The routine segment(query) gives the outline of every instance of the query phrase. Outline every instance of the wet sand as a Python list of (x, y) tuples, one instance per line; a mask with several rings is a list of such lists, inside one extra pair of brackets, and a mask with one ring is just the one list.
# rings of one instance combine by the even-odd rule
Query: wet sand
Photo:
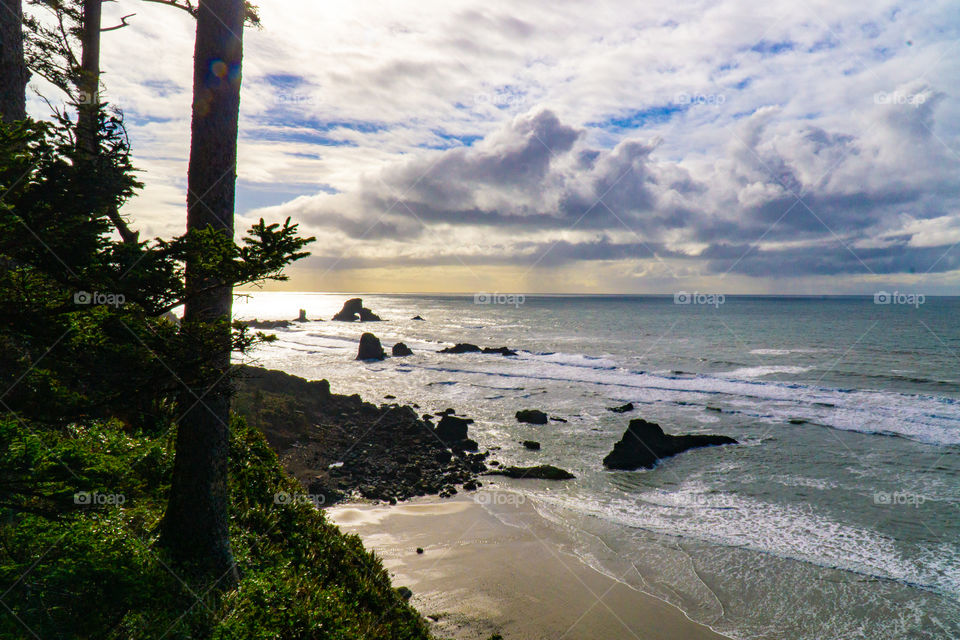
[(366, 547), (381, 557), (396, 586), (407, 586), (413, 591), (412, 604), (433, 622), (435, 635), (463, 640), (486, 640), (496, 632), (506, 640), (577, 640), (622, 639), (663, 640), (722, 640), (726, 638), (687, 618), (680, 609), (598, 572), (567, 551), (572, 542), (568, 535), (545, 519), (520, 495), (502, 491), (483, 490), (451, 499), (420, 499), (398, 505), (342, 505), (326, 510), (330, 517), (342, 530), (360, 535)]

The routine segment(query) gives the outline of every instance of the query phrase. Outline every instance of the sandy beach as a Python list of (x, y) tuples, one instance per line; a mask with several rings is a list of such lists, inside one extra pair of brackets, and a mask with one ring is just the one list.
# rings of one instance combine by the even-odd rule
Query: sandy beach
[(688, 619), (680, 609), (598, 572), (564, 549), (572, 542), (565, 533), (540, 516), (521, 495), (499, 490), (485, 490), (451, 499), (422, 498), (395, 506), (360, 504), (337, 506), (326, 512), (344, 531), (360, 535), (366, 547), (382, 558), (396, 586), (407, 586), (413, 591), (412, 604), (433, 622), (435, 635), (463, 640), (485, 640), (497, 632), (507, 640), (589, 640), (618, 638), (652, 640), (721, 640), (726, 637)]

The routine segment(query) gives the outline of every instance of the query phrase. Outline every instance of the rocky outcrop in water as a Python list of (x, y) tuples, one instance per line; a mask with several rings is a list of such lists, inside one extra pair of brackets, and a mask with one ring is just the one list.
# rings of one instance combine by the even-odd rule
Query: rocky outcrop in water
[(440, 353), (454, 354), (473, 353), (496, 354), (507, 356), (516, 356), (517, 352), (504, 346), (495, 348), (489, 347), (482, 348), (476, 345), (469, 343), (458, 343), (453, 346), (442, 349)]
[(392, 348), (392, 355), (395, 357), (403, 357), (413, 355), (412, 350), (403, 343), (401, 342), (395, 344)]
[(615, 413), (624, 413), (629, 412), (634, 410), (634, 405), (629, 402), (623, 405), (615, 407), (607, 407), (608, 410)]
[(505, 356), (516, 356), (518, 352), (504, 346), (496, 348), (487, 347), (483, 348), (482, 352), (486, 354), (499, 354)]
[(676, 436), (665, 434), (658, 424), (639, 419), (630, 420), (628, 428), (620, 440), (615, 445), (613, 451), (604, 458), (603, 463), (609, 469), (631, 470), (642, 468), (651, 468), (660, 460), (684, 452), (688, 449), (738, 443), (735, 439), (720, 435), (684, 435)]
[(244, 324), (248, 327), (254, 329), (279, 329), (291, 327), (291, 321), (283, 320), (266, 320), (262, 321), (256, 319), (249, 321), (244, 321)]
[(538, 465), (540, 466), (524, 467), (511, 466), (489, 471), (485, 475), (499, 475), (519, 479), (523, 478), (534, 479), (559, 480), (574, 479), (574, 475), (567, 471), (550, 465)]
[(353, 298), (346, 301), (340, 311), (331, 318), (336, 321), (351, 322), (359, 321), (363, 322), (378, 321), (382, 319), (363, 305), (361, 298)]
[(357, 360), (383, 360), (386, 356), (379, 339), (373, 333), (363, 333), (360, 339)]
[(515, 416), (518, 422), (539, 425), (547, 424), (548, 420), (547, 414), (542, 411), (534, 409), (524, 409), (516, 412)]
[(440, 350), (440, 353), (457, 354), (481, 352), (481, 348), (476, 345), (468, 343), (458, 343), (453, 346), (445, 348)]

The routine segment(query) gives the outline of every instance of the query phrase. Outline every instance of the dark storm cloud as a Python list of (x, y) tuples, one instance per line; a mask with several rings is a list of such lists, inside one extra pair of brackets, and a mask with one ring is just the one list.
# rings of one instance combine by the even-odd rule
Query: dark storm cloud
[(827, 275), (854, 274), (873, 275), (942, 273), (960, 268), (960, 253), (951, 245), (931, 247), (910, 247), (902, 244), (883, 248), (857, 248), (837, 242), (822, 246), (784, 249), (758, 249), (750, 245), (712, 245), (698, 257), (707, 259), (710, 270), (717, 273), (733, 273), (762, 277), (793, 277), (799, 275)]

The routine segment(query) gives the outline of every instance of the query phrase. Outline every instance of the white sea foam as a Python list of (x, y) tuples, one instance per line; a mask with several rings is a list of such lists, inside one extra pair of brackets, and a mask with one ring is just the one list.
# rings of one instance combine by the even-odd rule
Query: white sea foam
[[(802, 374), (808, 368), (788, 365), (748, 367), (715, 374), (680, 374), (634, 371), (619, 366), (613, 357), (597, 357), (559, 352), (540, 354), (521, 351), (518, 356), (507, 358), (497, 355), (451, 357), (437, 354), (438, 345), (432, 342), (406, 339), (407, 344), (422, 358), (402, 361), (404, 367), (453, 375), (480, 386), (519, 388), (529, 381), (554, 381), (600, 388), (603, 395), (615, 400), (649, 403), (665, 402), (717, 406), (771, 423), (804, 423), (848, 431), (903, 437), (933, 445), (960, 445), (960, 401), (946, 397), (881, 391), (840, 389), (768, 379), (768, 376)], [(356, 338), (339, 327), (325, 328), (323, 334), (313, 325), (309, 331), (285, 332), (274, 348), (341, 354), (348, 360), (355, 351)]]
[(725, 372), (717, 375), (732, 378), (755, 378), (773, 375), (785, 374), (789, 375), (796, 374), (800, 374), (810, 370), (812, 367), (782, 365), (784, 366), (764, 366), (744, 367), (733, 370), (729, 372)]
[(729, 403), (731, 409), (772, 422), (805, 421), (812, 424), (849, 431), (899, 436), (934, 445), (960, 445), (960, 402), (946, 397), (906, 394), (887, 391), (848, 390), (774, 381), (763, 381), (745, 377), (738, 379), (730, 374), (710, 375), (670, 375), (631, 371), (623, 368), (611, 368), (609, 361), (576, 360), (577, 364), (566, 364), (561, 354), (546, 356), (522, 354), (517, 358), (506, 361), (492, 360), (490, 366), (483, 369), (469, 366), (465, 361), (424, 366), (456, 373), (581, 383), (602, 386), (609, 397), (640, 402), (671, 402), (684, 401), (712, 405)]
[(638, 496), (601, 501), (579, 496), (573, 503), (559, 496), (539, 496), (546, 502), (639, 529), (672, 536), (681, 536), (721, 545), (736, 547), (896, 581), (954, 597), (960, 596), (960, 565), (956, 548), (942, 543), (915, 557), (905, 557), (895, 541), (872, 530), (840, 523), (808, 506), (784, 505), (726, 492), (713, 491), (698, 481), (686, 481), (673, 491), (660, 490), (646, 491)]

